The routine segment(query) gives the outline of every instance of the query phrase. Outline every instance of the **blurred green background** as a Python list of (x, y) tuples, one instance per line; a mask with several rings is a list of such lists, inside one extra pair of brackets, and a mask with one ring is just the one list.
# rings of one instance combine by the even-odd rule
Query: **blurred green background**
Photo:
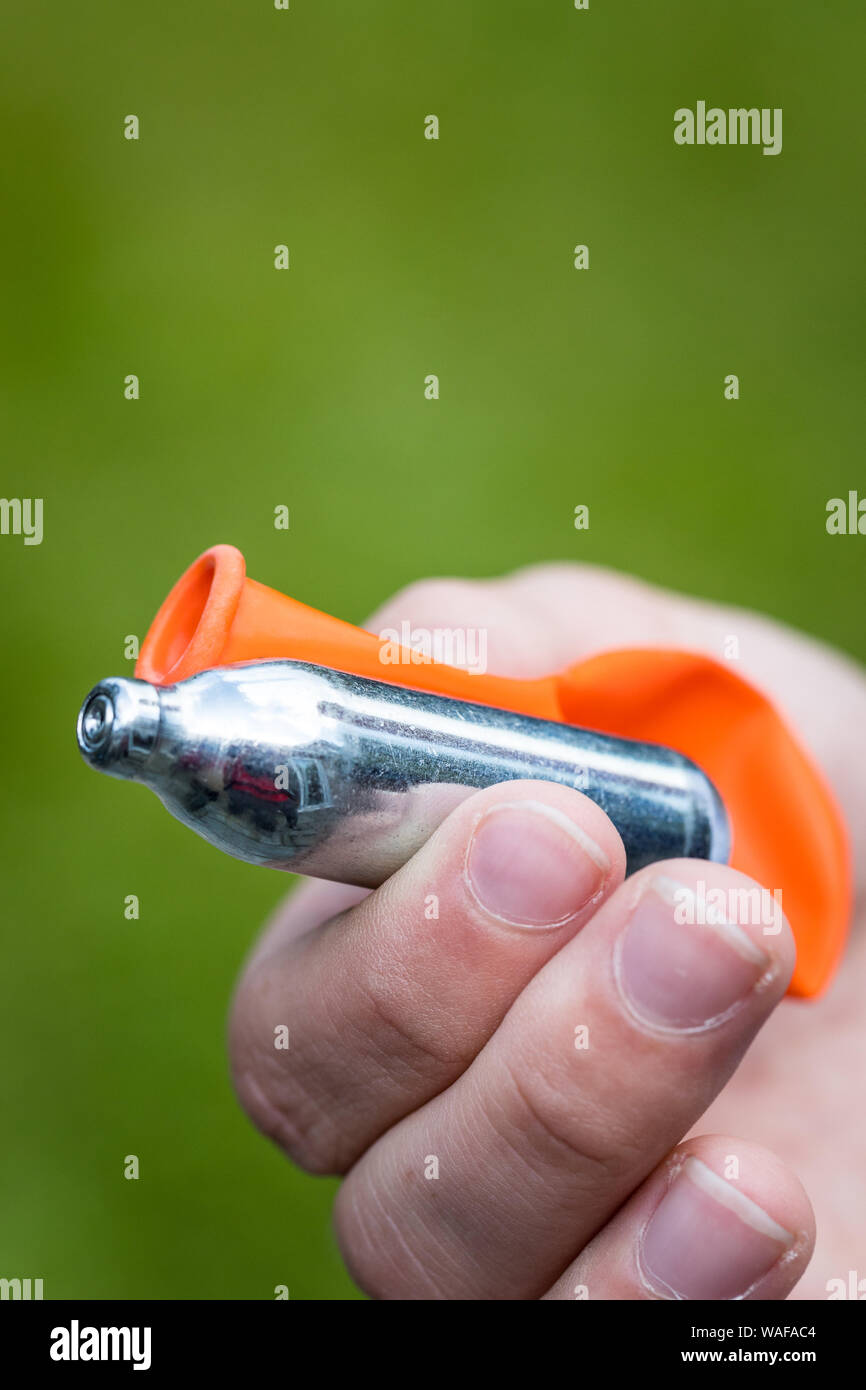
[[(3, 139), (3, 495), (45, 498), (43, 545), (3, 535), (4, 928), (0, 1276), (43, 1277), (46, 1297), (270, 1298), (281, 1283), (298, 1299), (356, 1297), (329, 1234), (333, 1183), (299, 1175), (243, 1119), (228, 1085), (223, 1039), (227, 1002), (241, 957), (284, 884), (274, 875), (224, 858), (172, 821), (147, 793), (95, 776), (79, 761), (72, 730), (81, 696), (102, 675), (131, 673), (122, 641), (143, 632), (174, 578), (208, 544), (230, 540), (245, 552), (251, 576), (356, 622), (404, 582), (430, 574), (490, 575), (539, 559), (591, 558), (688, 591), (764, 609), (866, 658), (861, 592), (866, 538), (826, 535), (825, 501), (866, 483), (863, 467), (863, 8), (859, 0), (733, 0), (723, 6), (596, 0), (582, 13), (569, 0), (295, 1), (282, 13), (268, 0), (168, 0), (130, 5), (9, 0), (0, 62)], [(675, 147), (673, 110), (697, 102), (784, 108), (784, 149)], [(290, 245), (291, 270), (273, 269), (273, 246)], [(573, 530), (575, 504), (590, 505), (590, 531)], [(291, 531), (273, 529), (273, 507), (291, 507)], [(590, 245), (590, 270), (573, 269), (574, 244)], [(724, 400), (723, 378), (740, 375), (741, 400)], [(122, 1177), (126, 1153), (141, 1158), (139, 1182)], [(440, 375), (441, 400), (424, 400), (426, 374)], [(425, 115), (441, 119), (439, 142), (422, 138)], [(122, 916), (127, 893), (141, 897), (140, 921)], [(139, 115), (140, 141), (123, 139), (125, 115)], [(140, 376), (141, 399), (124, 400), (126, 374)]]

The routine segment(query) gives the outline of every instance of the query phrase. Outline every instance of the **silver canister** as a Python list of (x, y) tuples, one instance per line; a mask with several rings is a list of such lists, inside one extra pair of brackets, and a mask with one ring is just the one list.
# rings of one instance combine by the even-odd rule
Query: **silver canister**
[(625, 843), (629, 872), (668, 857), (693, 857), (725, 862), (730, 848), (727, 816), (715, 787), (695, 764), (675, 751), (288, 660), (273, 660), (205, 671), (175, 685), (160, 687), (135, 679), (109, 678), (91, 690), (78, 717), (78, 744), (86, 761), (101, 772), (147, 784), (175, 817), (218, 848), (247, 862), (374, 888), (406, 862), (461, 800), (477, 789), (510, 780), (537, 779), (577, 788), (607, 812)]

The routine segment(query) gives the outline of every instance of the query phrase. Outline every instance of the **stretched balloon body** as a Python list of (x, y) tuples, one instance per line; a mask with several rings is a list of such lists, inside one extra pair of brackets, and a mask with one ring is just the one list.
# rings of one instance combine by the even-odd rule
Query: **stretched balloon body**
[(606, 809), (625, 839), (630, 869), (673, 855), (725, 859), (752, 877), (780, 898), (797, 940), (797, 962), (790, 992), (811, 997), (826, 988), (844, 948), (850, 914), (851, 873), (844, 821), (826, 782), (768, 698), (725, 666), (697, 653), (648, 648), (605, 652), (545, 678), (526, 681), (475, 673), (412, 656), (386, 663), (380, 638), (250, 580), (241, 553), (220, 544), (202, 554), (172, 588), (146, 636), (133, 680), (107, 681), (90, 694), (79, 718), (79, 742), (87, 761), (114, 774), (149, 781), (175, 815), (229, 852), (256, 862), (372, 886), (406, 859), (463, 795), (496, 781), (531, 776), (578, 786)]

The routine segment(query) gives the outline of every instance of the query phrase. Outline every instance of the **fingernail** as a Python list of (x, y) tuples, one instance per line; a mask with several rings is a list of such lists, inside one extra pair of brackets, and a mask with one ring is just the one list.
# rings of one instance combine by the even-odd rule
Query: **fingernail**
[(685, 1300), (729, 1300), (742, 1296), (765, 1275), (792, 1244), (795, 1236), (772, 1219), (759, 1205), (693, 1155), (688, 1157), (649, 1223), (643, 1237), (640, 1258), (645, 1278), (660, 1291)]
[(554, 926), (562, 923), (588, 905), (601, 890), (611, 865), (601, 848), (584, 831), (562, 813), (537, 801), (498, 805), (485, 813), (477, 824), (466, 857), (465, 874), (471, 890), (484, 911), (518, 926)]
[(682, 1030), (706, 1026), (722, 1017), (747, 997), (771, 966), (771, 958), (735, 923), (702, 924), (694, 907), (695, 891), (666, 877), (654, 878), (637, 902), (618, 946), (618, 973), (622, 991), (633, 1013), (645, 1021)]

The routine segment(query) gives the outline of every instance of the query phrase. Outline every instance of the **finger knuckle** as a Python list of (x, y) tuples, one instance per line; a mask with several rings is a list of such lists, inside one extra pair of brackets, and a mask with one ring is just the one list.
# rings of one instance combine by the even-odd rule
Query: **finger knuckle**
[(509, 1067), (510, 1089), (507, 1105), (501, 1106), (493, 1121), (502, 1137), (523, 1153), (530, 1152), (540, 1165), (572, 1173), (585, 1169), (593, 1181), (614, 1179), (629, 1170), (642, 1149), (642, 1139), (636, 1135), (628, 1113), (610, 1113), (608, 1107), (576, 1101), (575, 1087), (559, 1074), (548, 1075), (542, 1066), (523, 1066), (519, 1064)]
[(233, 1007), (229, 1033), (229, 1053), (232, 1082), (242, 1109), (259, 1131), (274, 1142), (297, 1166), (314, 1175), (340, 1174), (346, 1171), (354, 1157), (331, 1113), (326, 1096), (314, 1090), (314, 1069), (302, 1064), (299, 1053), (275, 1048), (273, 1029), (263, 1021), (255, 985), (242, 984)]
[(388, 970), (370, 970), (363, 979), (362, 986), (368, 1007), (376, 1021), (376, 1034), (380, 1045), (390, 1057), (397, 1058), (418, 1077), (438, 1077), (458, 1072), (470, 1063), (474, 1055), (472, 1043), (460, 1037), (460, 1029), (455, 1026), (445, 1026), (440, 1002), (434, 994), (427, 994), (420, 985)]

